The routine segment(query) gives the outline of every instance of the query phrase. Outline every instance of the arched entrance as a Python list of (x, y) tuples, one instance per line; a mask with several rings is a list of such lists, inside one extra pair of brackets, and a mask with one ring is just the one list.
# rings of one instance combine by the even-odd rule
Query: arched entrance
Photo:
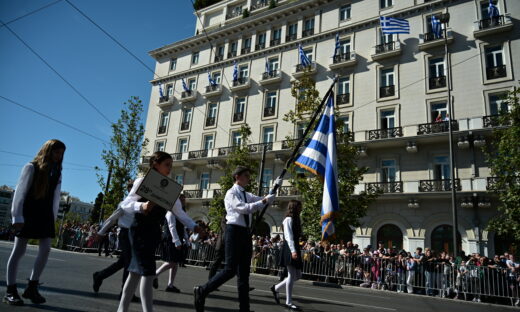
[(381, 242), (385, 248), (392, 248), (395, 246), (395, 250), (401, 250), (403, 245), (403, 234), (400, 228), (393, 224), (387, 224), (378, 229), (377, 236), (377, 243)]
[[(453, 227), (450, 225), (439, 225), (432, 231), (431, 236), (431, 249), (435, 251), (435, 252), (439, 252), (444, 251), (449, 253), (453, 253)], [(461, 251), (462, 249), (462, 242), (460, 233), (457, 230), (457, 240), (458, 250)]]

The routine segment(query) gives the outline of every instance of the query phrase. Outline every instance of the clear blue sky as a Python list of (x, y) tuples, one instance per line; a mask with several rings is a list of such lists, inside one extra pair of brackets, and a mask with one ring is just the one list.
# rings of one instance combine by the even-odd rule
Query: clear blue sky
[[(140, 64), (63, 0), (38, 12), (13, 22), (8, 25), (105, 115), (113, 122), (117, 119), (123, 102), (132, 95), (140, 96), (147, 110), (151, 87), (149, 82), (154, 75)], [(103, 166), (100, 155), (104, 143), (0, 99), (0, 131), (2, 138), (0, 145), (0, 185), (15, 186), (22, 166), (34, 156), (45, 141), (52, 138), (61, 139), (67, 146), (64, 163), (62, 189), (87, 202), (93, 201), (100, 190), (94, 170), (86, 167)], [(111, 134), (108, 122), (102, 117), (4, 27), (0, 27), (0, 95), (37, 110), (108, 141)], [(146, 53), (151, 50), (194, 35), (195, 18), (190, 0), (153, 0), (139, 1), (117, 0), (69, 0), (146, 63), (150, 68), (154, 68), (154, 60)], [(5, 23), (55, 1), (51, 0), (0, 0), (0, 19)], [(12, 155), (4, 151), (28, 155), (32, 157)]]

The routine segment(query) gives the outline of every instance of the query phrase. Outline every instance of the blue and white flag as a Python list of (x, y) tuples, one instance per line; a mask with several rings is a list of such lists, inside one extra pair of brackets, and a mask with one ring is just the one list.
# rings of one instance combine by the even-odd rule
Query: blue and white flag
[(302, 45), (301, 47), (301, 43), (298, 48), (298, 51), (300, 60), (300, 64), (305, 67), (311, 66), (311, 62), (303, 50)]
[(208, 79), (210, 86), (217, 86), (217, 85), (216, 81), (212, 78), (209, 72), (208, 73)]
[(268, 73), (270, 72), (270, 67), (267, 57), (265, 59), (265, 72)]
[(493, 4), (493, 1), (491, 0), (489, 0), (488, 14), (490, 18), (494, 17), (498, 17), (500, 14), (497, 6)]
[(300, 154), (295, 162), (296, 165), (313, 173), (324, 179), (324, 187), (321, 213), (322, 239), (326, 240), (335, 234), (335, 229), (333, 221), (335, 216), (339, 210), (338, 179), (337, 173), (336, 134), (334, 110), (334, 93), (331, 92), (327, 102), (327, 105), (316, 127), (312, 138), (306, 145), (304, 151)]
[(442, 32), (440, 20), (434, 15), (431, 16), (431, 21), (432, 33), (433, 33), (435, 38), (437, 38), (437, 39), (442, 37)]
[(390, 17), (380, 16), (380, 25), (382, 30), (384, 34), (409, 34), (410, 32), (410, 26), (408, 21), (403, 19), (394, 18)]
[(159, 90), (160, 96), (161, 98), (165, 96), (164, 95), (161, 84), (159, 84)]
[(238, 68), (236, 60), (235, 62), (234, 60), (233, 76), (233, 81), (237, 81), (238, 79)]
[(341, 50), (340, 37), (339, 39), (339, 34), (336, 34), (335, 41), (334, 52), (332, 57), (334, 58), (339, 54), (337, 53)]
[(181, 78), (182, 82), (182, 86), (184, 91), (186, 92), (190, 92), (191, 91), (186, 84), (185, 80), (183, 79), (185, 78)]

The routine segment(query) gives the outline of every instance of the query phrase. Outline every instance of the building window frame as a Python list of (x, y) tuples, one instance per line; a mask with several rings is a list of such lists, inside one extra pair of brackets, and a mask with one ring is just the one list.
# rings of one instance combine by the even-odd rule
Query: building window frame
[[(231, 125), (240, 124), (245, 123), (247, 115), (247, 103), (248, 97), (246, 96), (237, 96), (233, 98), (233, 112), (231, 115)], [(243, 115), (242, 120), (238, 121), (234, 121), (234, 117), (235, 113), (240, 113), (240, 111), (236, 109), (238, 108), (240, 98), (241, 99), (243, 99), (243, 104), (239, 104), (242, 105), (242, 111)]]
[[(261, 129), (260, 133), (259, 142), (264, 143), (272, 143), (276, 142), (277, 127), (277, 123), (271, 123), (269, 124), (265, 124), (261, 125)], [(272, 141), (270, 142), (265, 142), (265, 137), (266, 133), (265, 132), (267, 128), (272, 128), (273, 130), (272, 137)]]
[[(381, 102), (398, 99), (399, 97), (399, 64), (395, 64), (390, 66), (377, 65), (376, 75), (377, 87), (376, 92), (376, 96), (377, 102)], [(391, 86), (386, 80), (383, 87), (382, 75), (384, 70), (391, 69), (389, 68), (393, 69), (393, 75), (394, 95), (391, 96), (381, 97), (381, 88)]]
[[(184, 137), (179, 137), (177, 141), (177, 149), (176, 147), (177, 153), (187, 153), (189, 150), (189, 146), (190, 138), (186, 136), (182, 136)], [(182, 143), (186, 142), (185, 143), (185, 144)]]
[[(480, 42), (480, 50), (482, 73), (482, 80), (484, 85), (496, 83), (513, 80), (512, 75), (512, 63), (510, 51), (510, 40), (506, 40), (499, 43)], [(505, 75), (506, 76), (492, 79), (488, 79), (488, 59), (487, 50), (491, 47), (498, 46), (502, 44), (502, 63), (505, 67)]]
[(154, 152), (159, 151), (160, 151), (164, 152), (166, 149), (166, 139), (159, 139), (161, 140), (156, 140), (154, 144)]
[(177, 66), (177, 59), (175, 56), (174, 58), (170, 58), (169, 71), (175, 71)]
[(200, 51), (194, 51), (196, 52), (192, 52), (191, 57), (191, 65), (198, 65), (200, 61)]
[[(166, 136), (168, 133), (169, 124), (170, 116), (170, 112), (165, 111), (161, 111), (159, 114), (158, 126), (157, 131), (157, 136)], [(162, 132), (160, 131), (163, 130)]]
[(339, 9), (339, 18), (340, 22), (343, 22), (351, 20), (352, 16), (351, 15), (352, 11), (352, 7), (351, 3), (347, 3), (349, 4), (342, 5)]

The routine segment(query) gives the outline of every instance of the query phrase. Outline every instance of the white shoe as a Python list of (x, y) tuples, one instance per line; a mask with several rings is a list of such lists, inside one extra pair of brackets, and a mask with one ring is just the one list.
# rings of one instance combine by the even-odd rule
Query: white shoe
[(300, 308), (293, 304), (286, 304), (286, 307), (291, 310), (294, 311), (300, 311)]
[(481, 300), (480, 297), (479, 299), (478, 297), (477, 302), (479, 302), (480, 304)]

